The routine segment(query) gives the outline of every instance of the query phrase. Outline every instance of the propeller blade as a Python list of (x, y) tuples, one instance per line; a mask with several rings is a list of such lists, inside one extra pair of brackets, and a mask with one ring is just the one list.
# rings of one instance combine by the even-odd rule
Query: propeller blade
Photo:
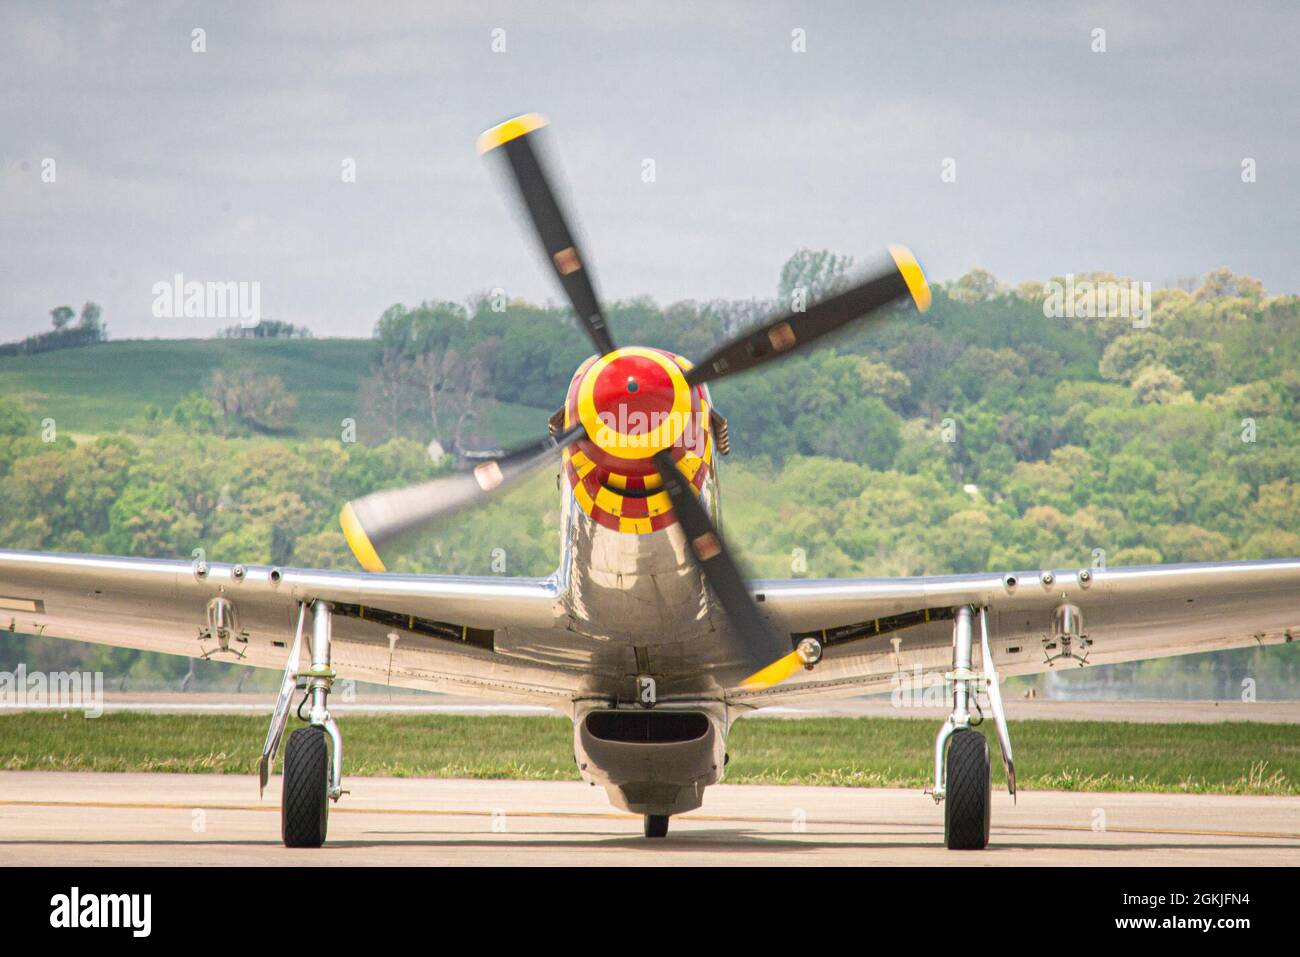
[(615, 350), (588, 271), (550, 184), (533, 142), (532, 134), (546, 125), (545, 119), (537, 114), (524, 114), (483, 132), (478, 141), (479, 152), (485, 154), (499, 148), (503, 150), (548, 259), (580, 322), (601, 356)]
[(760, 690), (774, 686), (784, 681), (806, 666), (807, 662), (798, 650), (794, 650), (746, 678), (741, 683), (741, 687), (745, 690)]
[(746, 333), (716, 350), (697, 364), (687, 375), (687, 382), (694, 386), (748, 370), (807, 345), (839, 328), (904, 296), (910, 295), (921, 313), (929, 308), (932, 299), (923, 273), (913, 254), (903, 246), (889, 248), (895, 266), (845, 291), (811, 305), (806, 311), (786, 314)]
[(758, 669), (741, 683), (747, 690), (769, 687), (792, 676), (805, 663), (796, 651), (791, 651), (789, 642), (780, 637), (763, 617), (705, 508), (673, 461), (669, 451), (661, 451), (654, 456), (654, 461), (686, 538), (692, 557), (727, 615), (736, 644), (733, 654), (748, 667)]
[(585, 434), (580, 424), (564, 433), (508, 451), (499, 458), (482, 462), (471, 471), (458, 473), (404, 488), (377, 492), (345, 504), (340, 515), (340, 522), (348, 544), (361, 566), (367, 571), (380, 572), (386, 570), (379, 553), (386, 546), (434, 521), (478, 504), (514, 484), (554, 458), (555, 453)]

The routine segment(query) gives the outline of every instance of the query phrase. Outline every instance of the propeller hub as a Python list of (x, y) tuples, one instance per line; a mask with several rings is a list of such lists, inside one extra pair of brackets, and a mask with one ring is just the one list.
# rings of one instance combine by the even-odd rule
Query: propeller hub
[(564, 452), (565, 471), (577, 505), (597, 523), (618, 531), (643, 534), (659, 530), (674, 522), (671, 505), (654, 457), (665, 451), (697, 493), (705, 486), (711, 461), (710, 402), (707, 385), (690, 386), (685, 379), (692, 364), (668, 351), (644, 348), (626, 348), (588, 359), (575, 373), (566, 398), (564, 428), (580, 424), (584, 434)]
[(657, 452), (676, 445), (690, 425), (697, 406), (678, 359), (670, 354), (648, 348), (630, 347), (613, 351), (595, 360), (580, 378), (576, 397), (577, 415), (597, 447), (618, 460), (647, 461)]

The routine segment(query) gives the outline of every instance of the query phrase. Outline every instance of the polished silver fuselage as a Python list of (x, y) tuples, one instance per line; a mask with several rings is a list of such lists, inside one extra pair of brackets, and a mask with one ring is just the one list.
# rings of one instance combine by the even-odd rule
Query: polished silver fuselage
[[(591, 519), (576, 503), (571, 490), (561, 481), (560, 561), (556, 573), (548, 579), (555, 591), (557, 622), (564, 630), (543, 635), (521, 628), (498, 634), (497, 647), (501, 652), (550, 664), (570, 662), (584, 668), (581, 697), (614, 703), (639, 701), (638, 677), (654, 677), (659, 700), (722, 699), (726, 680), (738, 674), (743, 664), (726, 660), (721, 639), (726, 622), (689, 555), (685, 537), (677, 523), (658, 531), (640, 534), (615, 531)], [(717, 469), (711, 469), (700, 496), (721, 529)]]
[[(613, 804), (638, 814), (673, 814), (699, 807), (704, 788), (720, 779), (726, 760), (725, 741), (730, 722), (723, 698), (724, 686), (712, 677), (718, 666), (719, 629), (726, 625), (688, 552), (686, 539), (679, 524), (644, 534), (619, 532), (595, 522), (576, 505), (571, 490), (562, 485), (561, 560), (557, 578), (573, 627), (595, 643), (606, 679), (591, 686), (589, 695), (574, 703), (574, 755), (584, 779), (605, 787)], [(710, 470), (701, 497), (720, 528), (717, 471)], [(618, 722), (635, 723), (635, 728), (624, 731)]]

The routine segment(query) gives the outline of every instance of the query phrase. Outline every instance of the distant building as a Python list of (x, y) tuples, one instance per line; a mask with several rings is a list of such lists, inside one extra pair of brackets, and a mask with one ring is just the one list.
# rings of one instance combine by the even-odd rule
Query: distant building
[(263, 319), (256, 323), (234, 325), (223, 328), (218, 334), (218, 338), (233, 339), (291, 339), (312, 338), (312, 333), (308, 328), (277, 320)]

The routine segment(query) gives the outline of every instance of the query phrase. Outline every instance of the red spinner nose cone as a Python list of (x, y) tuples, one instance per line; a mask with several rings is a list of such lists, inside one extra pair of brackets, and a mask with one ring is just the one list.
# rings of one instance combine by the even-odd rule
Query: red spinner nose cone
[(581, 422), (587, 433), (564, 452), (564, 467), (576, 507), (598, 524), (622, 533), (645, 534), (663, 529), (675, 521), (670, 501), (652, 456), (667, 449), (682, 474), (699, 493), (708, 479), (711, 449), (708, 388), (687, 386), (684, 375), (691, 363), (666, 351), (642, 348), (626, 348), (587, 360), (573, 376), (566, 401), (565, 424)]
[(676, 393), (674, 383), (667, 369), (660, 363), (641, 355), (618, 355), (597, 374), (592, 391), (592, 401), (599, 419), (620, 434), (639, 435), (647, 433), (672, 412)]
[(655, 350), (632, 347), (618, 350), (596, 360), (584, 375), (578, 389), (577, 412), (591, 439), (599, 448), (620, 459), (634, 460), (649, 459), (659, 450), (673, 447), (689, 423), (692, 410), (691, 392), (681, 367), (672, 356)]

